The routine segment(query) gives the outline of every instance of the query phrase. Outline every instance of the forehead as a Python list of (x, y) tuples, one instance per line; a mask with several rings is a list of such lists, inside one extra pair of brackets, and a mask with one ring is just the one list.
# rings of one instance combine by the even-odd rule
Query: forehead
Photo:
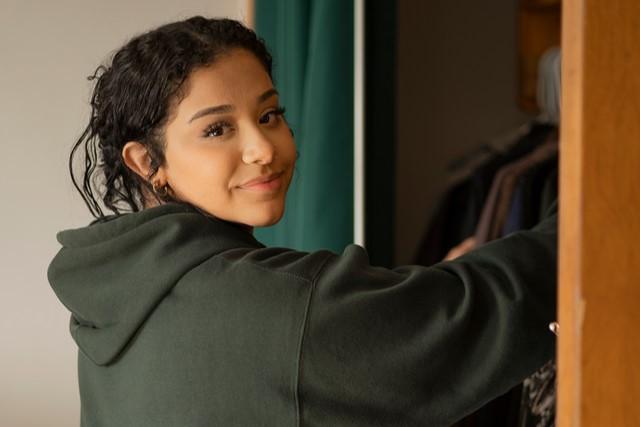
[(219, 56), (214, 63), (208, 66), (199, 68), (193, 71), (185, 83), (186, 95), (181, 103), (201, 105), (206, 104), (232, 104), (247, 101), (255, 101), (256, 97), (273, 86), (268, 74), (264, 67), (254, 54), (243, 49), (235, 49)]

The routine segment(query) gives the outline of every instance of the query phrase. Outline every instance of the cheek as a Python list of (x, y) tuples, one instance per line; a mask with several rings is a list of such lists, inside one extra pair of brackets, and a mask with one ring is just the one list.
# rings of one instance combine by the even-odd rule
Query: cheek
[(180, 152), (168, 153), (167, 160), (170, 176), (179, 190), (184, 194), (202, 195), (214, 193), (218, 194), (228, 192), (230, 187), (235, 163), (235, 156), (232, 152), (221, 147), (212, 147), (204, 145), (200, 146), (184, 147)]

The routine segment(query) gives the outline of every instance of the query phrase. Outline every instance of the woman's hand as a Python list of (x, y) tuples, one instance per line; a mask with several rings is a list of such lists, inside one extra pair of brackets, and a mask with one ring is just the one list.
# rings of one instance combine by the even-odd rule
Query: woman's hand
[(446, 261), (452, 260), (468, 252), (476, 247), (477, 245), (475, 237), (472, 236), (466, 239), (456, 246), (450, 250), (444, 259)]

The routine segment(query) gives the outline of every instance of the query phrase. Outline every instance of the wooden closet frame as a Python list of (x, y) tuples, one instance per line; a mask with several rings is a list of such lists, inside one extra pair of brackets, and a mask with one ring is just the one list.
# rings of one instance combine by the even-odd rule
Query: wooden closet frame
[(640, 249), (636, 245), (640, 239), (640, 70), (640, 2), (636, 0), (564, 0), (562, 30), (562, 109), (560, 183), (559, 266), (559, 293), (558, 398), (557, 425), (561, 427), (609, 427), (640, 426), (640, 307)]

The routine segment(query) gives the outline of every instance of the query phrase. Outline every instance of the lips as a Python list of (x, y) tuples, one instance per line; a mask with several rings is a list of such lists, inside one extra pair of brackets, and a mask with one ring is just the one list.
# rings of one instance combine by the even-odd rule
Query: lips
[(282, 173), (283, 172), (277, 172), (268, 175), (264, 175), (246, 182), (243, 184), (239, 186), (242, 187), (247, 187), (258, 186), (258, 185), (267, 183), (279, 177)]

